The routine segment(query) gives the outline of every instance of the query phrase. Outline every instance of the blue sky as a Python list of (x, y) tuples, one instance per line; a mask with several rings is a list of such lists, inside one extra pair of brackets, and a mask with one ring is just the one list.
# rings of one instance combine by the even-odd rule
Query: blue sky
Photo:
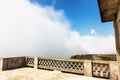
[(35, 3), (35, 2), (41, 5), (46, 6), (52, 6), (56, 9), (54, 10), (63, 10), (66, 16), (70, 21), (72, 25), (71, 28), (76, 31), (79, 32), (79, 33), (81, 36), (90, 35), (90, 30), (93, 29), (96, 31), (96, 34), (101, 36), (102, 34), (102, 36), (111, 35), (109, 34), (114, 35), (113, 26), (112, 22), (102, 23), (100, 17), (98, 5), (97, 0), (29, 0), (33, 3)]

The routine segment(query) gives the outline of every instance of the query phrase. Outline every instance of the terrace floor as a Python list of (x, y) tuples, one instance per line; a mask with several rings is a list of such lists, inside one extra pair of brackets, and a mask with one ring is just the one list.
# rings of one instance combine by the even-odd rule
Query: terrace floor
[(58, 71), (52, 71), (37, 69), (37, 70), (33, 68), (21, 68), (17, 69), (3, 71), (0, 71), (0, 80), (110, 80), (108, 79), (103, 79), (99, 78), (87, 77), (81, 75), (73, 74), (65, 73)]

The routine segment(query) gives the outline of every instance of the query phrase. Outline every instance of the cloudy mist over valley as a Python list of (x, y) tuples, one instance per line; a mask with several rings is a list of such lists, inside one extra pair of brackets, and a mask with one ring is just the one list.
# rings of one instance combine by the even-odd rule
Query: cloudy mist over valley
[(60, 58), (68, 58), (73, 55), (78, 54), (88, 54), (104, 53), (108, 54), (115, 53), (115, 43), (114, 36), (110, 34), (105, 36), (103, 36), (97, 35), (97, 31), (94, 29), (90, 29), (89, 31), (90, 35), (82, 36), (81, 36), (80, 32), (78, 32), (72, 29), (71, 27), (72, 21), (69, 20), (66, 16), (67, 16), (64, 11), (65, 10), (57, 10), (52, 6), (43, 6), (39, 4), (35, 3), (32, 3), (28, 0), (0, 0), (0, 56), (4, 57), (13, 56), (39, 56), (43, 57)]

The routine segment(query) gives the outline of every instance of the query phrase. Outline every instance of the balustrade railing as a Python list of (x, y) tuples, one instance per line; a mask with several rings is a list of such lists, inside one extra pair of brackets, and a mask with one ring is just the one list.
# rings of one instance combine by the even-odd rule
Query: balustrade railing
[(26, 65), (30, 67), (34, 67), (34, 57), (28, 56), (27, 57), (27, 61), (26, 62), (27, 64)]
[[(114, 76), (117, 76), (117, 69), (114, 68), (112, 69), (111, 70), (112, 66), (117, 65), (118, 64), (114, 61), (102, 61), (98, 60), (100, 61), (92, 60), (83, 60), (67, 59), (52, 59), (48, 58), (34, 57), (27, 57), (27, 66), (34, 67), (36, 66), (36, 68), (43, 69), (57, 70), (66, 72), (77, 73), (87, 76), (103, 78), (105, 78), (113, 80), (115, 79)], [(114, 74), (110, 74), (112, 73), (114, 72)]]
[(115, 61), (102, 61), (98, 60), (100, 61), (92, 60), (83, 60), (67, 59), (54, 59), (46, 58), (36, 57), (29, 56), (25, 57), (19, 57), (5, 58), (1, 58), (0, 61), (0, 70), (4, 70), (17, 68), (22, 67), (34, 67), (36, 69), (44, 69), (57, 70), (66, 72), (77, 73), (87, 76), (92, 77), (107, 78), (111, 80), (118, 80), (118, 75), (117, 62)]
[(71, 72), (75, 73), (84, 74), (84, 65), (83, 60), (77, 60), (63, 59), (52, 59), (38, 58), (38, 68), (49, 69), (54, 70), (58, 70), (62, 71)]
[(92, 64), (92, 72), (93, 76), (98, 77), (106, 78), (110, 78), (110, 71), (109, 62), (107, 61), (100, 61), (102, 62), (98, 61), (93, 61)]

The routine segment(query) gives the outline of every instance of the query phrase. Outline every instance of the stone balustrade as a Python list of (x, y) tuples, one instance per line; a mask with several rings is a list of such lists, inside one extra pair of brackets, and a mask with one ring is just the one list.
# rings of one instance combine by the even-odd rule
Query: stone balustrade
[(93, 76), (98, 77), (109, 78), (110, 76), (110, 70), (109, 63), (107, 62), (100, 63), (93, 61), (92, 66), (93, 66), (92, 69)]
[(0, 66), (1, 70), (14, 69), (14, 68), (27, 67), (32, 67), (36, 69), (42, 69), (57, 70), (65, 72), (75, 73), (80, 74), (91, 77), (106, 78), (112, 80), (116, 80), (118, 79), (117, 70), (118, 72), (117, 67), (117, 62), (115, 61), (103, 61), (97, 60), (99, 61), (93, 60), (83, 60), (67, 59), (54, 59), (46, 58), (36, 57), (29, 56), (25, 57), (19, 57), (5, 58), (1, 58), (0, 61)]
[(26, 58), (26, 62), (27, 64), (26, 65), (30, 67), (34, 67), (34, 57), (30, 56), (27, 56)]
[(38, 68), (46, 69), (57, 70), (61, 71), (70, 72), (82, 74), (84, 74), (84, 65), (83, 62), (84, 64), (83, 60), (72, 60), (68, 59), (70, 60), (62, 59), (54, 59), (42, 58), (38, 58)]

